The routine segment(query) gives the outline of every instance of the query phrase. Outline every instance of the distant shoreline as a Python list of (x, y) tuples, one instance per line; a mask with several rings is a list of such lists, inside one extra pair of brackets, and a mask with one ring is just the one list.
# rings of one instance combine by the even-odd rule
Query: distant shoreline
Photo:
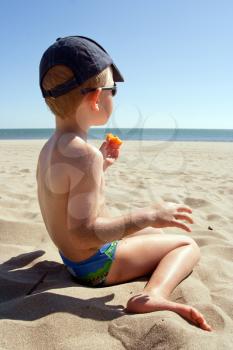
[[(174, 142), (178, 141), (191, 142), (233, 142), (233, 129), (180, 129), (158, 128), (142, 128), (144, 129), (136, 128), (91, 128), (88, 135), (88, 139), (93, 140), (104, 140), (106, 133), (110, 132), (119, 136), (123, 140), (134, 141), (170, 141)], [(26, 128), (24, 129), (0, 129), (0, 140), (33, 140), (48, 139), (55, 130), (52, 128), (44, 128), (36, 129)]]

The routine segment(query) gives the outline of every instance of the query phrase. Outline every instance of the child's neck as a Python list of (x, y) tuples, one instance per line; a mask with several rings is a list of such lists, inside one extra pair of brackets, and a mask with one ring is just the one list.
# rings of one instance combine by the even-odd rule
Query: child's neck
[(56, 116), (56, 134), (71, 133), (73, 133), (80, 137), (85, 141), (87, 141), (87, 135), (88, 133), (89, 127), (88, 125), (84, 125), (80, 126), (77, 122), (76, 120), (67, 118), (65, 119), (61, 119), (61, 118)]

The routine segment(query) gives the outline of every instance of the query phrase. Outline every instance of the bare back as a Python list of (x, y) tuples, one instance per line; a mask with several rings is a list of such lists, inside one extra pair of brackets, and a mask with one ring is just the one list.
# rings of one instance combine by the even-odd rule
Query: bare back
[[(87, 143), (77, 136), (75, 138), (70, 134), (65, 134), (59, 137), (54, 134), (47, 142), (42, 149), (39, 156), (37, 170), (38, 199), (43, 219), (47, 230), (52, 240), (59, 250), (68, 258), (75, 261), (80, 261), (86, 259), (96, 252), (99, 247), (80, 247), (79, 243), (75, 236), (71, 234), (70, 225), (71, 220), (75, 222), (86, 213), (84, 195), (90, 188), (90, 179), (92, 178), (96, 190), (92, 192), (92, 204), (91, 212), (86, 215), (96, 217), (104, 212), (106, 214), (104, 191), (104, 176), (103, 169), (100, 165), (103, 160), (102, 153), (96, 148)], [(94, 165), (96, 158), (99, 166)], [(73, 213), (77, 207), (77, 212)]]

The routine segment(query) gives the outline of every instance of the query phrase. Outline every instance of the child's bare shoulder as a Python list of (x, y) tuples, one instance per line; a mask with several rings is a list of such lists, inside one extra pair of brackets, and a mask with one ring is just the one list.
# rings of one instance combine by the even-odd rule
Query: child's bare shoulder
[(95, 147), (87, 142), (86, 142), (80, 137), (76, 135), (71, 133), (67, 133), (60, 137), (57, 143), (57, 146), (60, 153), (65, 157), (69, 159), (70, 158), (74, 160), (74, 162), (78, 160), (79, 161), (87, 162), (91, 160), (93, 160), (93, 158), (103, 158), (102, 153)]
[(92, 145), (86, 142), (79, 137), (73, 134), (65, 134), (58, 140), (57, 144), (57, 148), (60, 154), (62, 155), (60, 159), (65, 163), (65, 172), (69, 177), (72, 184), (77, 183), (77, 179), (86, 178), (86, 182), (90, 182), (90, 177), (91, 179), (95, 173), (95, 179), (100, 178), (103, 167), (103, 156), (99, 149)]
[(95, 173), (95, 178), (98, 178), (101, 174), (101, 170), (103, 166), (103, 155), (97, 148), (86, 142), (79, 137), (71, 133), (67, 133), (56, 139), (52, 139), (48, 140), (41, 151), (39, 165), (37, 168), (37, 181), (39, 178), (39, 172), (41, 178), (53, 193), (64, 193), (68, 192), (69, 184), (73, 188), (76, 183), (84, 184), (84, 180), (89, 183), (91, 178)]

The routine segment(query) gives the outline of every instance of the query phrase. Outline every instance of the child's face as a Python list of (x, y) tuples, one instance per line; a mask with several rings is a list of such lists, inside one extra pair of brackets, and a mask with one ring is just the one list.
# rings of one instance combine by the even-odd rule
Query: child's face
[[(103, 120), (104, 121), (100, 124), (97, 125), (100, 125), (105, 124), (108, 120), (112, 112), (113, 108), (113, 100), (112, 91), (110, 90), (102, 90), (99, 97), (99, 101), (100, 117), (102, 114), (102, 118), (99, 118)], [(107, 80), (105, 86), (106, 87), (110, 87), (114, 86), (113, 76), (112, 75), (112, 71), (110, 67), (109, 66)]]
[[(112, 112), (113, 108), (113, 101), (112, 90), (103, 90), (100, 88), (96, 90), (85, 95), (83, 100), (76, 113), (75, 117), (76, 121), (81, 127), (85, 129), (89, 127), (94, 126), (102, 125), (106, 124)], [(105, 87), (114, 87), (114, 82), (111, 69), (109, 66), (107, 73), (107, 77)]]

